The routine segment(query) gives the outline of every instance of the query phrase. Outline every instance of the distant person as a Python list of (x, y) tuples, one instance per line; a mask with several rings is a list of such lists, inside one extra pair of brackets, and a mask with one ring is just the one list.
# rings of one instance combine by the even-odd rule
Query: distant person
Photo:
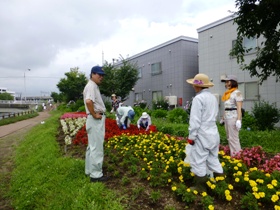
[(99, 86), (102, 82), (105, 74), (101, 66), (95, 66), (91, 68), (90, 79), (84, 89), (83, 93), (83, 97), (86, 111), (87, 115), (86, 124), (86, 129), (88, 137), (88, 144), (85, 157), (85, 174), (90, 176), (90, 182), (103, 182), (108, 180), (108, 177), (104, 176), (102, 167), (104, 158), (104, 148), (103, 148), (105, 133), (105, 115), (106, 109), (100, 93)]
[(207, 173), (207, 169), (214, 172), (214, 176), (223, 176), (223, 169), (219, 160), (218, 157), (220, 138), (216, 123), (218, 112), (218, 103), (215, 96), (209, 91), (209, 88), (215, 85), (209, 81), (209, 77), (204, 74), (198, 74), (192, 79), (185, 80), (192, 85), (196, 93), (195, 97), (193, 99), (190, 114), (188, 143), (192, 145), (188, 154), (191, 171), (195, 174), (194, 181), (194, 186), (190, 189), (200, 191), (198, 192), (206, 191), (206, 181), (208, 180)]
[(150, 126), (152, 123), (150, 115), (146, 112), (143, 112), (140, 118), (138, 119), (137, 124), (138, 129), (142, 128), (146, 130), (147, 131), (148, 131)]
[(228, 75), (224, 80), (226, 89), (227, 89), (222, 97), (222, 101), (224, 101), (224, 107), (225, 109), (223, 117), (221, 123), (223, 123), (224, 121), (226, 133), (229, 144), (230, 153), (231, 157), (234, 157), (237, 153), (241, 151), (241, 148), (239, 136), (239, 130), (241, 129), (242, 113), (241, 109), (242, 109), (243, 98), (241, 93), (238, 89), (238, 81), (236, 76), (234, 75)]
[(118, 108), (116, 112), (116, 122), (119, 128), (125, 130), (130, 127), (130, 124), (133, 119), (134, 119), (135, 113), (132, 107), (130, 106), (122, 106)]
[(117, 99), (117, 98), (116, 94), (112, 94), (111, 96), (112, 102), (112, 108), (110, 112), (111, 113), (116, 112), (117, 108), (121, 105), (120, 104), (121, 101)]

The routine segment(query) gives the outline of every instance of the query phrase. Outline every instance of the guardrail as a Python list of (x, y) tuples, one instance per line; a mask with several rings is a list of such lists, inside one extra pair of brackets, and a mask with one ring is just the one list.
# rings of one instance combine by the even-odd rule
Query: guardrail
[(33, 110), (28, 110), (24, 111), (15, 113), (10, 113), (4, 114), (0, 116), (0, 120), (9, 118), (14, 117), (20, 116), (33, 113), (36, 111)]

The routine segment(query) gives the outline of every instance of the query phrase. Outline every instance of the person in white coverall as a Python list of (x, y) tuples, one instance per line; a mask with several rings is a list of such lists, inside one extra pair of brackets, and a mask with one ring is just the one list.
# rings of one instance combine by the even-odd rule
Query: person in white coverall
[(132, 107), (130, 106), (121, 106), (117, 109), (116, 114), (116, 122), (120, 129), (126, 130), (126, 129), (130, 127), (130, 124), (133, 119), (134, 119), (135, 113)]
[(206, 174), (207, 166), (209, 170), (214, 172), (214, 176), (223, 176), (223, 170), (218, 157), (220, 138), (217, 127), (216, 123), (216, 119), (218, 114), (218, 103), (216, 98), (209, 90), (209, 88), (215, 85), (209, 81), (209, 77), (204, 74), (198, 74), (192, 79), (188, 79), (186, 83), (192, 84), (195, 91), (196, 95), (193, 99), (190, 113), (188, 143), (192, 146), (188, 154), (191, 170), (195, 175), (194, 179), (195, 185), (190, 189), (200, 191), (206, 191), (206, 182), (208, 178)]
[(147, 131), (148, 131), (150, 126), (152, 123), (150, 115), (146, 112), (143, 112), (140, 118), (138, 119), (137, 124), (138, 129), (140, 129), (140, 127), (141, 127)]

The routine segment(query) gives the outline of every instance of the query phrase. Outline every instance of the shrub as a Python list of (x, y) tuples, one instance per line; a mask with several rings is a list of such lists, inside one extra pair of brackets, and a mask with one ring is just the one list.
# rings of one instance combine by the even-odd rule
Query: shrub
[(258, 128), (256, 124), (256, 120), (252, 115), (247, 112), (246, 113), (244, 116), (243, 118), (242, 116), (242, 128), (250, 130), (257, 130)]
[(167, 116), (168, 111), (166, 110), (160, 109), (156, 109), (158, 110), (154, 110), (152, 113), (152, 117), (159, 118), (166, 118)]
[(181, 108), (176, 108), (168, 112), (167, 117), (168, 121), (169, 121), (173, 123), (187, 123), (187, 121), (188, 115), (186, 111)]
[(258, 129), (263, 131), (264, 130), (273, 130), (276, 123), (279, 122), (280, 118), (280, 110), (277, 108), (275, 103), (269, 104), (269, 102), (262, 101), (260, 102), (255, 102), (252, 111), (252, 113), (256, 120)]
[(161, 109), (166, 110), (168, 110), (169, 105), (167, 100), (161, 99), (157, 99), (159, 100), (154, 100), (152, 103), (152, 109), (155, 110)]

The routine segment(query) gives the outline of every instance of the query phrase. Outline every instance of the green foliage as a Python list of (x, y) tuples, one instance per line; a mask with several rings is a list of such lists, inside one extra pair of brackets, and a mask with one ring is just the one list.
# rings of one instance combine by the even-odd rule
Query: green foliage
[(14, 98), (11, 94), (7, 93), (0, 93), (0, 100), (14, 100)]
[(158, 98), (160, 99), (154, 100), (152, 102), (152, 109), (155, 110), (161, 109), (166, 110), (168, 110), (169, 106), (168, 102), (162, 98)]
[(257, 210), (259, 209), (257, 200), (255, 198), (253, 194), (249, 192), (246, 192), (246, 195), (243, 196), (241, 200), (242, 206), (244, 209), (253, 210)]
[(158, 202), (162, 195), (161, 194), (159, 190), (157, 191), (152, 191), (150, 195), (150, 200), (151, 198), (152, 203), (154, 203)]
[(271, 104), (269, 104), (269, 102), (262, 101), (260, 102), (255, 102), (252, 110), (252, 114), (255, 118), (256, 120), (256, 124), (258, 128), (258, 130), (273, 130), (276, 123), (278, 123), (280, 119), (280, 110), (277, 108), (275, 103)]
[(186, 118), (187, 120), (188, 115), (186, 111), (181, 108), (176, 108), (168, 112), (167, 117), (168, 121), (174, 123), (183, 123), (181, 124), (187, 123)]
[[(74, 103), (68, 104), (68, 109), (69, 107), (72, 112), (83, 111), (85, 110), (84, 105), (84, 101), (81, 99), (78, 100)], [(81, 109), (81, 110), (79, 109), (80, 107)]]
[(105, 106), (107, 111), (111, 111), (112, 107), (112, 105), (111, 101), (105, 100), (104, 103)]
[(136, 64), (133, 64), (126, 60), (121, 57), (121, 64), (119, 65), (109, 64), (107, 61), (103, 66), (103, 68), (106, 74), (102, 83), (100, 86), (100, 92), (106, 96), (110, 97), (114, 92), (116, 95), (121, 97), (122, 101), (125, 101), (130, 92), (135, 85), (138, 79), (138, 68)]
[(252, 115), (247, 112), (246, 111), (244, 117), (242, 117), (242, 128), (245, 129), (253, 130), (257, 130), (257, 124), (256, 120)]
[(51, 92), (51, 97), (53, 98), (54, 102), (61, 102), (63, 99), (62, 94), (57, 93), (55, 92)]
[(82, 99), (83, 97), (82, 92), (83, 94), (83, 90), (88, 81), (84, 73), (79, 72), (79, 68), (77, 67), (70, 69), (70, 72), (66, 72), (65, 74), (66, 78), (62, 78), (57, 85), (58, 88), (61, 93), (60, 99), (67, 103), (72, 100), (75, 101), (79, 100), (77, 99)]
[[(276, 76), (276, 80), (278, 81), (280, 77), (280, 46), (277, 41), (280, 39), (279, 26), (280, 19), (279, 6), (279, 1), (269, 0), (235, 0), (237, 9), (238, 7), (238, 12), (235, 13), (236, 17), (235, 17), (234, 21), (238, 26), (237, 31), (238, 31), (236, 43), (233, 49), (229, 54), (233, 56), (237, 56), (237, 62), (242, 64), (242, 69), (250, 72), (250, 76), (256, 76), (260, 79), (261, 83), (265, 80), (270, 76)], [(252, 59), (250, 63), (246, 65), (245, 61), (244, 56), (250, 49), (243, 49), (243, 37), (251, 37), (260, 38), (262, 35), (266, 41), (260, 43), (261, 46), (258, 46), (256, 58)]]
[(151, 115), (152, 117), (159, 118), (166, 118), (167, 116), (168, 111), (163, 109), (157, 109), (153, 111)]

